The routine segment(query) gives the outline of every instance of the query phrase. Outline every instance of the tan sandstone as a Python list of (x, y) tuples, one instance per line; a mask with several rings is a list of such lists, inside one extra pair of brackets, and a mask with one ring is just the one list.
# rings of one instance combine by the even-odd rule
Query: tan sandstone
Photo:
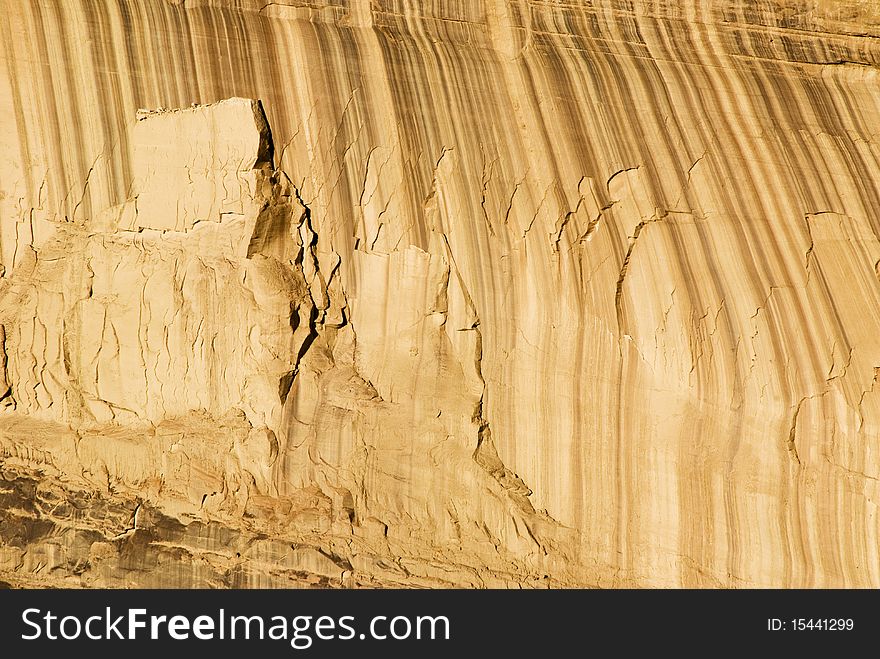
[(798, 0), (430, 0), (120, 0), (116, 2), (3, 0), (0, 16), (0, 292), (0, 580), (15, 586), (210, 587), (413, 586), (880, 587), (880, 218), (880, 11), (870, 2)]

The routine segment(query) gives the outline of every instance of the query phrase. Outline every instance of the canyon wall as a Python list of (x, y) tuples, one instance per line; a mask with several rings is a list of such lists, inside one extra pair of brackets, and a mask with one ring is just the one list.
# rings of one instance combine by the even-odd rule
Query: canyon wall
[(0, 330), (0, 581), (16, 586), (879, 587), (880, 581), (880, 223), (880, 10), (857, 0), (283, 0), (0, 0)]

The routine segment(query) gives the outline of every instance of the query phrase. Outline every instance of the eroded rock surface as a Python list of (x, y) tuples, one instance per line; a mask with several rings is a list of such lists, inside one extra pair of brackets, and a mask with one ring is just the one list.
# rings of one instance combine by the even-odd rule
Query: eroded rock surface
[(806, 0), (358, 1), (126, 0), (109, 3), (9, 1), (0, 21), (0, 255), (5, 273), (0, 282), (0, 580), (14, 585), (121, 586), (880, 586), (880, 387), (880, 195), (877, 132), (880, 121), (880, 14), (865, 2)]

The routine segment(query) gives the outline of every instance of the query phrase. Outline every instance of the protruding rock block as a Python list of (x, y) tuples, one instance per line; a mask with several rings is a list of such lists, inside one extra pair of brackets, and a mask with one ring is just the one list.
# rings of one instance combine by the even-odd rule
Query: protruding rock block
[(258, 186), (261, 179), (257, 171), (272, 168), (272, 143), (268, 125), (260, 101), (241, 98), (233, 98), (216, 103), (177, 110), (140, 110), (132, 133), (133, 187), (136, 198), (136, 215), (130, 218), (134, 225), (119, 227), (183, 231), (191, 229), (196, 222), (219, 221), (227, 214), (246, 215), (259, 194)]
[[(113, 208), (90, 233), (60, 238), (42, 247), (30, 268), (20, 267), (11, 281), (23, 300), (8, 310), (9, 323), (0, 327), (0, 402), (5, 398), (21, 412), (54, 421), (97, 424), (156, 423), (200, 411), (219, 416), (238, 410), (273, 437), (280, 421), (282, 401), (277, 382), (294, 371), (300, 348), (311, 334), (312, 300), (300, 268), (302, 207), (272, 169), (272, 137), (259, 100), (235, 99), (181, 110), (141, 112), (132, 132), (136, 196)], [(269, 489), (267, 476), (254, 466), (260, 488)], [(249, 443), (250, 454), (269, 451), (257, 441)], [(133, 227), (120, 226), (130, 217)]]

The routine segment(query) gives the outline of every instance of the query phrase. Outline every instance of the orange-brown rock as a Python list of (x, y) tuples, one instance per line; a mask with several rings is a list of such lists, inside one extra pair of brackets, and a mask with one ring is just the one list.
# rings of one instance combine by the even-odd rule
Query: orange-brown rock
[(880, 587), (880, 322), (879, 11), (859, 0), (483, 0), (476, 2), (393, 0), (116, 0), (112, 2), (7, 0), (0, 15), (0, 337), (0, 580), (18, 586), (469, 586)]

